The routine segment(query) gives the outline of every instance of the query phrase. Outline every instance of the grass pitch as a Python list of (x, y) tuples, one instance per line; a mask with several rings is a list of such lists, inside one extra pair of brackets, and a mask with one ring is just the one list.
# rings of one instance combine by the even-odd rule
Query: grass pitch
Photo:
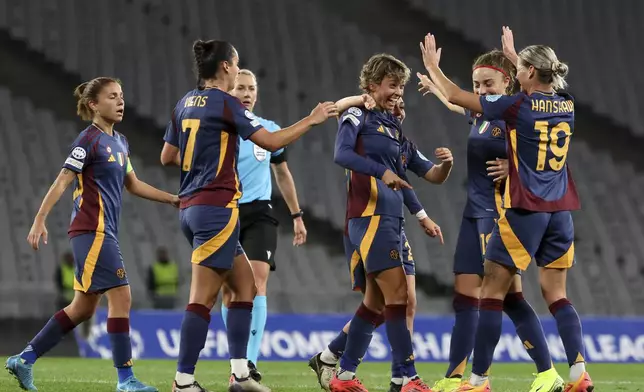
[[(110, 361), (72, 358), (43, 358), (34, 366), (35, 384), (41, 392), (106, 392), (115, 390), (116, 382), (116, 373)], [(311, 392), (320, 391), (314, 374), (308, 367), (306, 362), (260, 362), (259, 367), (265, 377), (263, 382), (275, 392)], [(625, 365), (605, 364), (590, 364), (588, 367), (598, 392), (644, 391), (644, 364)], [(528, 391), (533, 378), (532, 374), (535, 370), (533, 364), (495, 364), (492, 369), (492, 386), (494, 392), (517, 392)], [(140, 380), (158, 387), (160, 391), (170, 391), (176, 365), (174, 361), (160, 360), (140, 360), (135, 363), (135, 373)], [(197, 380), (210, 391), (226, 391), (229, 374), (229, 363), (219, 361), (201, 361), (197, 367)], [(388, 391), (390, 366), (385, 363), (365, 363), (360, 366), (358, 375), (370, 391)], [(424, 380), (430, 385), (444, 374), (446, 364), (418, 363), (417, 368)], [(5, 371), (0, 377), (0, 392), (20, 391), (16, 381)], [(557, 368), (565, 380), (568, 372), (566, 364), (558, 364)]]

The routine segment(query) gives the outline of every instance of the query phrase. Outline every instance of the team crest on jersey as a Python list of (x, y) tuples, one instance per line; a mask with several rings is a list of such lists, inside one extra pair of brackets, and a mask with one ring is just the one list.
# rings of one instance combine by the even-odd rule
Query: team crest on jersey
[(490, 123), (488, 121), (484, 121), (481, 125), (479, 129), (479, 134), (484, 134), (486, 132), (489, 127)]
[(500, 137), (502, 134), (502, 130), (498, 127), (494, 127), (491, 133), (493, 137)]
[(389, 254), (391, 259), (394, 260), (395, 260), (399, 259), (400, 255), (397, 249), (392, 249)]
[(402, 153), (401, 158), (401, 159), (403, 167), (406, 167), (407, 161), (407, 159), (404, 153), (403, 155)]
[(117, 154), (118, 162), (120, 166), (124, 166), (125, 160), (124, 154), (122, 152), (118, 152)]
[(253, 152), (256, 159), (261, 162), (265, 160), (267, 157), (267, 150), (266, 150), (259, 146), (255, 145), (253, 145)]
[(120, 279), (124, 279), (126, 275), (126, 273), (124, 269), (122, 268), (118, 268), (116, 272), (117, 277)]
[(107, 153), (111, 153), (112, 151), (111, 147), (109, 146), (108, 145), (106, 149)]

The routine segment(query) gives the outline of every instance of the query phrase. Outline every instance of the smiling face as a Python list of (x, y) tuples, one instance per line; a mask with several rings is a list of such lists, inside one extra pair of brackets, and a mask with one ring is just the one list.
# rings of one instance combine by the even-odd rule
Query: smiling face
[(234, 89), (232, 95), (238, 98), (247, 109), (252, 112), (257, 101), (257, 83), (254, 75), (249, 72), (248, 73), (241, 71), (238, 75)]
[(115, 82), (110, 82), (102, 87), (95, 100), (90, 102), (89, 105), (92, 111), (109, 123), (119, 123), (122, 121), (124, 113), (125, 103), (121, 86)]
[(394, 116), (396, 116), (401, 123), (403, 122), (406, 116), (405, 108), (405, 104), (403, 98), (401, 97), (398, 101), (393, 111)]
[(506, 94), (510, 81), (503, 73), (497, 70), (483, 66), (475, 69), (472, 75), (474, 93), (482, 96), (489, 95), (499, 95)]
[(370, 94), (376, 103), (377, 107), (387, 111), (393, 111), (400, 98), (402, 97), (404, 90), (404, 86), (397, 78), (387, 75), (382, 80), (380, 84), (370, 84)]

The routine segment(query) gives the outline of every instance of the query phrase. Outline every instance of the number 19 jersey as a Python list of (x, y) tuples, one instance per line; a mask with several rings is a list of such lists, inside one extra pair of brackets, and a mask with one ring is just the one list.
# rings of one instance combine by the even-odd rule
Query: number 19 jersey
[(181, 167), (181, 177), (179, 195), (182, 209), (195, 205), (208, 205), (231, 208), (236, 208), (243, 191), (237, 170), (239, 146), (239, 136), (245, 140), (262, 127), (253, 114), (244, 107), (238, 99), (219, 89), (191, 90), (177, 103), (164, 137), (166, 142), (180, 149)]
[(551, 93), (535, 92), (529, 95), (521, 92), (512, 96), (482, 96), (480, 100), (483, 110), (483, 118), (490, 120), (504, 120), (506, 124), (506, 138), (509, 166), (509, 171), (504, 196), (504, 208), (518, 208), (535, 212), (551, 212), (576, 210), (580, 208), (580, 202), (572, 176), (566, 161), (570, 142), (574, 129), (574, 99), (566, 93)]

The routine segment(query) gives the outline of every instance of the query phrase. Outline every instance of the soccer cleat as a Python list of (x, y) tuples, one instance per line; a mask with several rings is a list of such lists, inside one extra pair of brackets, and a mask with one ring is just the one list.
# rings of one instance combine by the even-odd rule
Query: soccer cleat
[(454, 378), (444, 378), (436, 382), (432, 388), (432, 391), (437, 392), (451, 392), (457, 390), (461, 384), (462, 378), (452, 377)]
[(491, 388), (489, 380), (485, 380), (485, 381), (482, 385), (478, 386), (473, 386), (469, 381), (465, 381), (461, 383), (459, 387), (452, 392), (491, 392)]
[(577, 381), (573, 382), (569, 382), (565, 387), (564, 392), (590, 392), (594, 391), (594, 386), (590, 377), (588, 373), (584, 372)]
[(20, 355), (16, 355), (7, 359), (5, 366), (5, 368), (19, 383), (20, 388), (24, 390), (33, 391), (38, 391), (33, 382), (33, 373), (32, 369), (33, 365), (23, 363)]
[(411, 380), (405, 385), (402, 387), (401, 392), (432, 392), (432, 389), (424, 383), (420, 377), (417, 376)]
[(125, 381), (117, 383), (116, 392), (158, 392), (158, 389), (154, 387), (146, 385), (140, 381), (134, 376), (130, 376)]
[(338, 379), (335, 373), (329, 384), (329, 391), (334, 392), (369, 392), (360, 381), (357, 377), (350, 380), (342, 380)]
[(322, 389), (326, 391), (330, 391), (330, 382), (334, 375), (335, 371), (335, 365), (327, 364), (321, 360), (321, 353), (318, 353), (309, 360), (309, 367), (316, 373), (318, 381)]
[(208, 392), (205, 388), (201, 387), (199, 383), (195, 381), (191, 384), (182, 386), (178, 385), (176, 381), (173, 382), (172, 392)]
[(252, 361), (248, 360), (248, 364), (249, 374), (251, 378), (257, 382), (260, 382), (262, 379), (262, 375), (259, 371), (256, 366)]
[(394, 383), (395, 382), (390, 382), (389, 392), (401, 392), (402, 386), (402, 385)]
[(250, 377), (238, 378), (233, 374), (230, 379), (229, 392), (271, 392), (271, 389), (259, 383)]
[(536, 378), (531, 386), (530, 392), (563, 392), (564, 388), (564, 381), (559, 375), (554, 367), (546, 371), (536, 374)]

